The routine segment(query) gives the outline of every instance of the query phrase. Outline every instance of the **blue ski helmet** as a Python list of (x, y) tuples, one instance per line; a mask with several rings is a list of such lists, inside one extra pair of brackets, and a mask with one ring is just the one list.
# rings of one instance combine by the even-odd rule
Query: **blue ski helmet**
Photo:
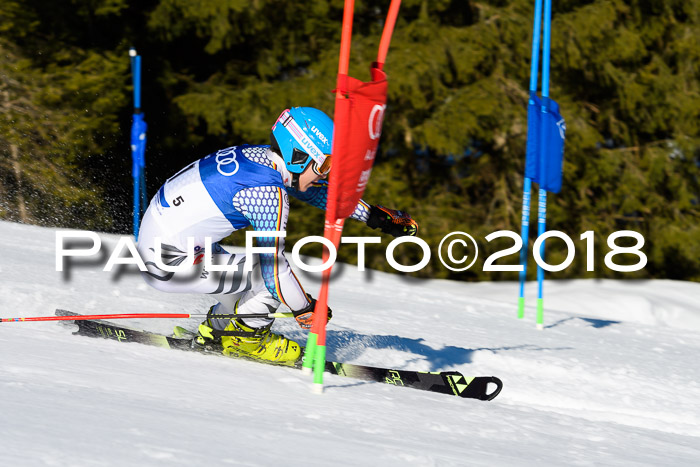
[(286, 169), (293, 174), (301, 174), (312, 161), (317, 169), (323, 166), (325, 161), (329, 168), (334, 126), (333, 121), (323, 111), (309, 107), (293, 107), (282, 112), (272, 128), (271, 139), (271, 148), (281, 156), (285, 163)]

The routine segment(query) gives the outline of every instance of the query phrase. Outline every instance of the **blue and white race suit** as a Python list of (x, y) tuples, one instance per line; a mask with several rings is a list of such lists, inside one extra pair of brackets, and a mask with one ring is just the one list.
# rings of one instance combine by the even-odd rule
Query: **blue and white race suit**
[[(284, 255), (284, 237), (257, 237), (257, 247), (273, 247), (275, 252), (254, 255), (252, 272), (244, 272), (245, 254), (227, 252), (217, 243), (233, 232), (251, 226), (257, 231), (285, 231), (289, 209), (289, 195), (322, 209), (326, 208), (327, 186), (325, 182), (316, 183), (304, 192), (291, 188), (291, 175), (285, 168), (281, 158), (266, 146), (241, 145), (220, 150), (192, 163), (167, 180), (150, 203), (142, 221), (139, 235), (138, 250), (148, 269), (143, 275), (147, 283), (157, 289), (168, 292), (213, 294), (219, 303), (215, 312), (221, 314), (237, 313), (241, 314), (274, 312), (281, 302), (293, 310), (303, 309), (310, 304), (306, 294)], [(210, 255), (214, 265), (237, 265), (237, 271), (212, 272), (204, 270), (203, 255)], [(366, 223), (369, 215), (369, 205), (361, 200), (351, 217)], [(156, 238), (161, 239), (160, 262), (169, 266), (180, 266), (184, 269), (169, 273), (156, 265)], [(246, 325), (259, 328), (269, 323), (268, 319), (247, 319)], [(188, 259), (188, 239), (193, 242), (195, 256)], [(210, 252), (205, 251), (205, 237), (210, 237), (213, 244)], [(225, 327), (228, 320), (216, 320), (215, 327)]]

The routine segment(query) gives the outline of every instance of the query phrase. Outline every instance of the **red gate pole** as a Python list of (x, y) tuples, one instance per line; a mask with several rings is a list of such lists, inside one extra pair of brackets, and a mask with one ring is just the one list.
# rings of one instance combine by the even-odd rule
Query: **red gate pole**
[[(323, 373), (325, 366), (325, 329), (327, 322), (327, 301), (331, 267), (324, 271), (321, 290), (315, 307), (313, 325), (307, 341), (303, 366), (304, 371), (310, 373), (315, 367), (314, 387), (315, 392), (323, 392)], [(354, 6), (354, 0), (345, 0), (342, 27), (339, 63), (336, 91), (336, 112), (338, 107), (338, 100), (347, 99), (347, 80), (349, 64)], [(327, 203), (326, 220), (324, 230), (324, 236), (332, 240), (337, 249), (342, 231), (343, 221), (335, 219), (336, 207), (336, 201), (337, 171), (331, 170), (329, 184)], [(336, 167), (342, 155), (333, 148)], [(338, 230), (336, 243), (335, 239), (334, 230)], [(324, 251), (324, 261), (328, 256)], [(333, 131), (337, 134), (337, 125)], [(337, 140), (334, 134), (334, 145)]]

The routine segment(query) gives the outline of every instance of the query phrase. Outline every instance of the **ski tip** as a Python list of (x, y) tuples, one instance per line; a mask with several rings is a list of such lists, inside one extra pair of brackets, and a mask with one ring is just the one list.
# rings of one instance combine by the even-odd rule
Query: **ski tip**
[(323, 394), (324, 390), (324, 385), (321, 383), (313, 383), (312, 386), (312, 393), (317, 394)]
[[(484, 386), (484, 391), (483, 395), (480, 399), (484, 401), (490, 401), (497, 397), (503, 388), (503, 384), (501, 380), (495, 376), (487, 377), (486, 383)], [(487, 392), (490, 386), (495, 384), (495, 389), (489, 393)]]

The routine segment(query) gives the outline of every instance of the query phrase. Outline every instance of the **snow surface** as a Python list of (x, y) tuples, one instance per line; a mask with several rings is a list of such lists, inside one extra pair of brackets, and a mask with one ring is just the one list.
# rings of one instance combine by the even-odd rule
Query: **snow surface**
[[(308, 378), (296, 370), (139, 345), (76, 336), (57, 323), (0, 323), (0, 465), (120, 466), (125, 465), (281, 465), (288, 466), (373, 465), (515, 465), (700, 465), (700, 284), (661, 280), (637, 282), (603, 280), (549, 281), (545, 282), (545, 330), (535, 330), (533, 307), (527, 307), (525, 320), (516, 319), (517, 284), (416, 280), (342, 265), (330, 290), (334, 318), (328, 329), (329, 358), (346, 362), (420, 370), (457, 370), (467, 375), (498, 375), (505, 383), (500, 397), (488, 403), (326, 375), (324, 395), (311, 394)], [(82, 262), (63, 273), (55, 271), (55, 230), (0, 221), (0, 315), (4, 317), (53, 315), (56, 307), (86, 313), (160, 312), (187, 313), (204, 312), (213, 301), (205, 296), (166, 294), (147, 288), (133, 266), (102, 273), (103, 261)], [(121, 324), (166, 333), (176, 324), (194, 328), (197, 320), (121, 320)], [(303, 343), (306, 335), (291, 321), (279, 320), (275, 328)], [(318, 291), (316, 276), (301, 275), (310, 290)], [(527, 304), (534, 305), (535, 285), (528, 284)], [(104, 242), (115, 245), (118, 236), (102, 235)]]

